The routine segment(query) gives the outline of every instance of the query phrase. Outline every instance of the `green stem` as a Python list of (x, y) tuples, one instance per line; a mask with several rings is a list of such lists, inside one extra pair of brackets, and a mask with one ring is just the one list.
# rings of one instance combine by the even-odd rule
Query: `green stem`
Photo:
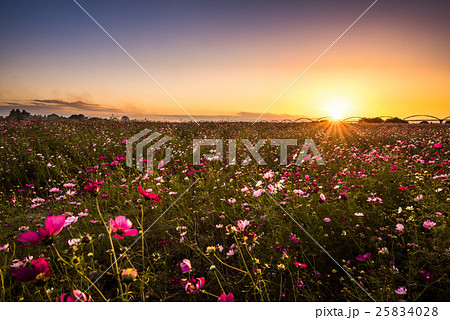
[(234, 234), (234, 238), (236, 242), (236, 245), (237, 247), (243, 262), (248, 274), (250, 277), (253, 284), (256, 290), (257, 289), (259, 292), (259, 289), (254, 281), (254, 280), (251, 274), (245, 261), (245, 259), (242, 253), (241, 247), (239, 245), (236, 237)]
[(230, 265), (224, 262), (219, 258), (218, 258), (216, 254), (214, 254), (214, 256), (219, 262), (228, 267), (243, 273), (247, 275), (248, 275), (248, 272), (245, 271)]
[(107, 225), (100, 210), (98, 202), (98, 198), (96, 198), (96, 204), (97, 210), (102, 221), (107, 231), (113, 255), (117, 278), (119, 286), (120, 294), (123, 301), (124, 301), (123, 290), (120, 275), (119, 267), (116, 254), (114, 245), (111, 234), (111, 230)]

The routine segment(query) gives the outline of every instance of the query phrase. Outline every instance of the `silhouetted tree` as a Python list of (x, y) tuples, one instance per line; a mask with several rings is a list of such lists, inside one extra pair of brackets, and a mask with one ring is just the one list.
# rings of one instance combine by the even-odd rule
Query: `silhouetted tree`
[(75, 114), (73, 115), (72, 115), (68, 118), (71, 120), (86, 120), (87, 118), (82, 114)]
[(25, 110), (20, 111), (19, 109), (12, 109), (10, 112), (10, 113), (7, 118), (11, 120), (24, 120), (29, 118), (30, 117), (30, 113)]
[(380, 117), (372, 118), (365, 118), (365, 117), (358, 120), (358, 123), (384, 123), (384, 122)]
[(402, 123), (407, 124), (408, 122), (408, 121), (401, 119), (397, 117), (392, 118), (388, 119), (384, 122), (387, 123)]
[(56, 114), (51, 114), (46, 116), (47, 120), (51, 120), (53, 121), (62, 119), (63, 118)]

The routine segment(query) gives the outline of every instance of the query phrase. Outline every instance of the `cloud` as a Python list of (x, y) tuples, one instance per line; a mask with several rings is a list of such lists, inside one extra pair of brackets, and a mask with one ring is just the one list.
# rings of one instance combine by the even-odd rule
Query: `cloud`
[[(16, 102), (7, 101), (0, 104), (0, 114), (4, 115), (8, 115), (11, 109), (24, 109), (34, 115), (38, 114), (43, 115), (48, 115), (54, 113), (63, 116), (68, 116), (81, 113), (87, 116), (94, 116), (107, 117), (112, 113), (119, 115), (127, 115), (133, 118), (141, 119), (146, 118), (150, 120), (169, 121), (191, 121), (190, 116), (183, 114), (168, 115), (162, 114), (148, 114), (137, 112), (134, 107), (121, 108), (117, 108), (94, 103), (90, 103), (81, 100), (73, 101), (69, 101), (58, 99), (33, 99), (29, 100)], [(262, 114), (255, 112), (247, 112), (243, 111), (236, 114), (228, 115), (191, 115), (198, 121), (248, 121), (253, 122)], [(282, 114), (266, 113), (261, 117), (260, 121), (265, 121), (276, 120), (281, 121), (286, 119), (293, 120), (303, 117), (299, 115)]]
[(262, 117), (261, 113), (251, 112), (239, 112), (238, 115), (243, 118), (251, 118), (254, 120), (253, 121), (261, 117), (260, 120), (284, 120), (286, 119), (293, 120), (306, 116), (299, 115), (283, 114), (265, 113)]

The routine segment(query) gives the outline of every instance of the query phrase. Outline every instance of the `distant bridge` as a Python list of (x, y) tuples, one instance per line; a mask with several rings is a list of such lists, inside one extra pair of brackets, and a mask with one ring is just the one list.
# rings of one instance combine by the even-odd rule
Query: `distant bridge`
[[(439, 118), (431, 115), (413, 115), (405, 118), (403, 120), (410, 122), (420, 122), (427, 121), (425, 122), (434, 121), (439, 121), (439, 123), (443, 123), (446, 119), (450, 118), (450, 116), (447, 117), (442, 119)], [(420, 119), (415, 119), (418, 118)]]
[[(443, 118), (439, 118), (435, 116), (431, 115), (413, 115), (403, 118), (397, 118), (404, 121), (411, 122), (438, 122), (442, 124), (449, 120), (450, 123), (450, 116)], [(325, 121), (334, 120), (334, 118), (329, 116), (325, 116), (317, 118), (301, 117), (294, 120), (289, 119), (285, 119), (280, 121), (279, 120), (261, 121), (259, 122), (280, 123), (290, 123), (313, 122), (318, 122)], [(339, 121), (344, 122), (351, 122), (349, 123), (357, 122), (362, 119), (367, 117), (354, 116), (339, 120)], [(389, 119), (393, 119), (398, 117), (390, 116), (379, 116), (373, 118)]]

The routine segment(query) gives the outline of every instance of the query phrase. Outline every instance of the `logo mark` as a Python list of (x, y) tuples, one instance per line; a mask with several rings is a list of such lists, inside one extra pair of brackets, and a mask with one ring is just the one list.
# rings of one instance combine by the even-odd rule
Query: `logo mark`
[[(154, 132), (149, 136), (145, 138), (140, 142), (136, 146), (136, 168), (139, 172), (144, 170), (144, 162), (148, 163), (146, 172), (150, 174), (154, 174), (154, 167), (153, 163), (154, 157), (155, 152), (161, 148), (164, 144), (172, 139), (170, 136), (165, 136), (155, 143), (148, 146), (150, 143), (162, 135), (162, 134), (158, 132)], [(145, 129), (140, 132), (127, 140), (126, 145), (126, 166), (133, 167), (133, 144), (150, 133), (150, 129)], [(160, 169), (165, 165), (169, 163), (171, 159), (172, 148), (168, 145), (165, 149), (165, 158), (158, 162), (158, 169)], [(147, 150), (145, 160), (144, 157), (144, 148), (148, 147)]]

